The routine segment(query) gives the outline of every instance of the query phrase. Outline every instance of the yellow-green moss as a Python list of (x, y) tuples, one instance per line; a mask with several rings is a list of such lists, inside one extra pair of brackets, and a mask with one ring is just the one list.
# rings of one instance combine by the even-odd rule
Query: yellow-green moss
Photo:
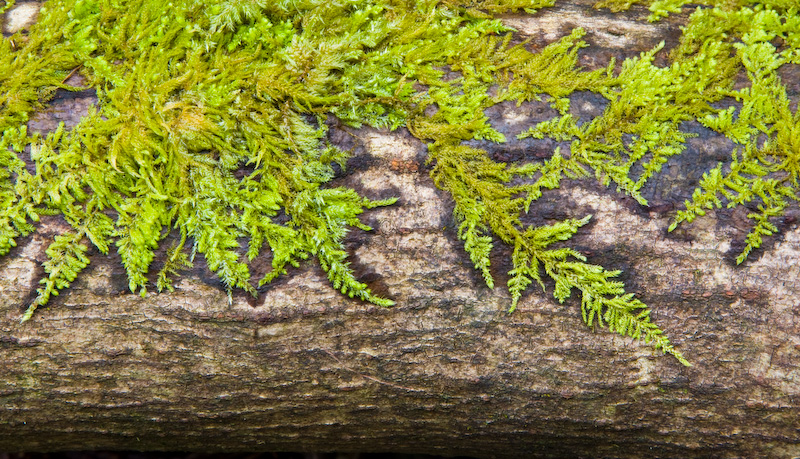
[[(154, 251), (174, 227), (181, 240), (170, 248), (156, 282), (158, 290), (171, 288), (171, 278), (201, 253), (227, 286), (256, 293), (247, 264), (236, 251), (242, 239), (248, 241), (247, 258), (252, 261), (265, 248), (272, 252), (272, 271), (258, 282), (267, 283), (309, 257), (317, 260), (341, 292), (384, 306), (393, 303), (372, 293), (350, 270), (342, 241), (349, 228), (369, 229), (357, 219), (364, 210), (395, 202), (366, 200), (353, 190), (326, 186), (349, 154), (327, 143), (325, 117), (334, 116), (353, 126), (405, 127), (427, 143), (433, 180), (454, 197), (459, 238), (489, 287), (493, 287), (489, 256), (496, 241), (513, 247), (511, 278), (512, 310), (532, 282), (544, 286), (542, 273), (555, 282), (554, 296), (562, 302), (578, 289), (584, 320), (645, 341), (689, 364), (648, 317), (648, 309), (613, 278), (619, 273), (589, 264), (577, 251), (560, 245), (589, 220), (586, 215), (541, 228), (522, 225), (522, 212), (535, 212), (535, 200), (566, 178), (593, 176), (646, 204), (639, 190), (664, 164), (685, 149), (684, 121), (696, 120), (741, 145), (730, 161), (709, 172), (672, 227), (703, 213), (704, 207), (760, 202), (741, 260), (776, 228), (769, 221), (797, 197), (800, 150), (800, 122), (775, 71), (785, 63), (800, 63), (800, 16), (787, 1), (704, 1), (718, 8), (695, 10), (667, 67), (652, 65), (660, 46), (641, 56), (591, 73), (575, 66), (583, 32), (580, 28), (537, 53), (510, 44), (511, 32), (493, 16), (510, 10), (532, 14), (553, 0), (440, 1), (350, 0), (339, 2), (316, 0), (171, 1), (50, 0), (26, 39), (17, 36), (0, 41), (0, 253), (7, 254), (17, 238), (33, 231), (40, 214), (61, 214), (73, 229), (51, 243), (40, 290), (22, 320), (71, 283), (86, 265), (89, 242), (106, 254), (114, 245), (126, 267), (131, 291), (145, 292)], [(471, 139), (505, 141), (483, 112), (500, 101), (526, 102), (545, 97), (561, 115), (518, 134), (571, 142), (569, 152), (556, 151), (545, 161), (509, 165), (492, 160), (485, 151), (464, 144)], [(63, 82), (77, 70), (98, 93), (99, 103), (77, 127), (40, 137), (24, 130), (30, 113), (45, 106), (56, 88), (76, 90)], [(568, 114), (570, 93), (578, 90), (596, 92), (610, 101), (601, 116), (581, 123)], [(655, 20), (681, 8), (687, 1), (648, 1)], [(597, 4), (619, 10), (642, 1), (605, 1)], [(739, 72), (746, 72), (751, 84), (735, 90), (732, 83)], [(741, 108), (713, 108), (727, 96), (741, 102)], [(21, 158), (27, 145), (36, 170), (29, 172)]]

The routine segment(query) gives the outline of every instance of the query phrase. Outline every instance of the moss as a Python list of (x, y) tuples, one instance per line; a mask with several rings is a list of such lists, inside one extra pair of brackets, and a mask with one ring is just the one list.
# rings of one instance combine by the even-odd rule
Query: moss
[[(493, 16), (510, 10), (530, 13), (553, 4), (552, 0), (439, 1), (355, 0), (332, 2), (316, 0), (160, 1), (51, 0), (28, 35), (1, 40), (0, 49), (0, 255), (6, 254), (18, 238), (35, 230), (40, 214), (60, 214), (73, 230), (56, 238), (47, 250), (46, 275), (23, 320), (70, 284), (86, 265), (89, 243), (103, 253), (117, 249), (125, 266), (131, 291), (146, 292), (154, 252), (172, 229), (181, 234), (157, 276), (157, 290), (171, 289), (171, 279), (200, 254), (228, 287), (256, 293), (247, 264), (265, 250), (272, 252), (272, 270), (257, 282), (264, 285), (307, 259), (315, 259), (328, 274), (332, 286), (351, 296), (388, 307), (393, 301), (375, 295), (353, 275), (342, 240), (350, 229), (369, 230), (357, 217), (368, 208), (393, 204), (394, 200), (370, 201), (350, 189), (329, 187), (335, 164), (344, 165), (348, 154), (328, 143), (325, 119), (333, 115), (351, 126), (404, 127), (427, 144), (435, 184), (453, 195), (460, 236), (473, 263), (491, 288), (490, 255), (496, 241), (512, 247), (511, 311), (532, 282), (544, 287), (543, 276), (555, 281), (554, 297), (563, 302), (577, 289), (585, 321), (643, 340), (689, 364), (649, 318), (649, 310), (613, 278), (619, 273), (586, 263), (582, 254), (562, 245), (590, 219), (587, 215), (542, 227), (524, 226), (520, 219), (546, 191), (557, 187), (563, 178), (593, 177), (646, 204), (639, 190), (672, 157), (683, 152), (688, 135), (680, 127), (695, 119), (739, 144), (730, 161), (708, 172), (692, 199), (677, 215), (672, 227), (701, 215), (708, 207), (759, 203), (741, 260), (777, 228), (771, 223), (796, 197), (800, 167), (800, 122), (775, 71), (782, 65), (800, 62), (800, 17), (788, 1), (707, 1), (693, 12), (667, 67), (652, 65), (661, 47), (601, 70), (585, 72), (575, 64), (584, 33), (580, 28), (537, 53), (511, 43), (512, 32)], [(561, 115), (518, 134), (522, 137), (550, 138), (571, 144), (545, 160), (507, 164), (494, 161), (484, 150), (465, 145), (470, 140), (506, 141), (483, 112), (503, 101), (523, 102), (545, 98)], [(42, 136), (29, 134), (24, 127), (31, 113), (46, 106), (56, 89), (80, 90), (64, 82), (78, 70), (100, 101), (78, 126)], [(583, 123), (569, 115), (569, 95), (575, 91), (592, 91), (609, 100), (603, 114)], [(622, 10), (636, 3), (648, 3), (656, 20), (683, 7), (687, 0), (605, 1), (596, 6)], [(744, 71), (750, 84), (735, 90), (734, 79)], [(727, 97), (739, 101), (739, 107), (714, 108)], [(246, 260), (236, 251), (247, 240)]]

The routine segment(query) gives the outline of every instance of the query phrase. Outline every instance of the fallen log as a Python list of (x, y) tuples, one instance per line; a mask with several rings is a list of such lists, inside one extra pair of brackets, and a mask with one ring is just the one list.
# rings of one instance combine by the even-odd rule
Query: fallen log
[[(17, 322), (34, 296), (50, 239), (66, 229), (59, 217), (43, 217), (38, 229), (0, 261), (0, 362), (0, 448), (8, 451), (113, 450), (281, 451), (386, 451), (484, 457), (800, 457), (800, 234), (792, 208), (781, 221), (783, 231), (737, 267), (738, 244), (747, 232), (746, 211), (721, 209), (669, 233), (666, 227), (705, 171), (730, 154), (730, 146), (703, 130), (645, 191), (649, 208), (591, 180), (570, 180), (535, 203), (532, 224), (594, 215), (571, 242), (593, 263), (620, 270), (627, 289), (651, 307), (651, 317), (693, 365), (688, 368), (639, 341), (584, 326), (575, 296), (562, 305), (539, 291), (526, 292), (513, 315), (507, 313), (512, 298), (504, 288), (488, 289), (457, 237), (451, 198), (429, 178), (425, 145), (404, 130), (351, 129), (331, 119), (330, 141), (353, 151), (346, 167), (333, 182), (374, 199), (398, 196), (398, 204), (369, 210), (362, 219), (375, 230), (350, 234), (346, 243), (357, 278), (397, 305), (384, 308), (349, 298), (332, 289), (322, 268), (310, 261), (260, 289), (258, 298), (236, 291), (231, 298), (200, 259), (178, 281), (173, 292), (131, 295), (120, 257), (90, 250), (91, 264), (84, 273), (27, 324)], [(687, 13), (650, 25), (644, 7), (620, 14), (591, 9), (591, 2), (572, 1), (530, 16), (508, 15), (503, 19), (537, 48), (581, 25), (591, 46), (579, 56), (586, 67), (604, 67), (612, 55), (622, 59), (650, 49), (662, 40), (674, 46)], [(546, 103), (498, 104), (488, 115), (500, 132), (516, 132), (553, 111)], [(32, 119), (29, 129), (48, 130), (56, 120), (79, 120), (93, 94), (59, 94), (49, 110)], [(530, 144), (513, 140), (506, 144), (477, 143), (494, 157), (507, 162)], [(510, 251), (497, 250), (491, 271), (501, 286), (508, 280)], [(588, 115), (603, 111), (602, 101), (580, 93), (571, 101)], [(790, 95), (797, 101), (798, 73), (794, 67), (783, 70)]]

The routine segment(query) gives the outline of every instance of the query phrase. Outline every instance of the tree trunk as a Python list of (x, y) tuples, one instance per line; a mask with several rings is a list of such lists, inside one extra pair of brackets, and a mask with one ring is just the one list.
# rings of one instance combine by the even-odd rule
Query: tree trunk
[[(671, 217), (691, 193), (702, 173), (730, 154), (730, 145), (706, 135), (690, 140), (687, 152), (672, 161), (646, 191), (649, 208), (589, 180), (569, 182), (533, 204), (534, 222), (593, 214), (592, 224), (582, 228), (572, 243), (595, 263), (621, 271), (627, 287), (652, 308), (652, 317), (694, 366), (687, 368), (643, 343), (584, 325), (575, 296), (562, 305), (552, 299), (552, 289), (525, 294), (516, 312), (507, 314), (511, 299), (503, 287), (488, 289), (456, 236), (449, 196), (435, 187), (427, 173), (425, 146), (402, 130), (393, 132), (332, 126), (331, 140), (354, 149), (353, 158), (337, 182), (372, 198), (398, 196), (399, 204), (369, 211), (363, 218), (375, 231), (351, 233), (348, 246), (358, 278), (398, 304), (386, 309), (349, 299), (331, 288), (322, 269), (309, 262), (263, 289), (257, 299), (235, 292), (232, 303), (213, 275), (199, 263), (179, 281), (173, 293), (130, 295), (120, 258), (94, 253), (90, 267), (64, 292), (22, 326), (17, 321), (35, 293), (48, 242), (65, 227), (57, 218), (44, 218), (38, 230), (0, 262), (0, 449), (38, 451), (81, 449), (239, 451), (388, 451), (488, 457), (800, 457), (800, 230), (794, 222), (798, 212), (784, 218), (783, 232), (739, 267), (733, 261), (747, 228), (741, 225), (743, 211), (710, 213), (673, 233), (665, 232)], [(668, 48), (677, 42), (684, 14), (650, 25), (645, 8), (618, 15), (589, 8), (592, 2), (572, 1), (529, 17), (509, 16), (504, 19), (539, 47), (581, 25), (592, 47), (580, 57), (587, 68), (604, 66), (610, 56), (631, 57), (665, 40)], [(93, 100), (90, 93), (60, 94), (51, 109), (31, 122), (31, 129), (46, 130), (62, 119), (73, 123)], [(547, 104), (499, 105), (489, 113), (509, 134), (548, 114)], [(505, 285), (510, 253), (497, 245), (492, 269), (499, 287)], [(512, 156), (521, 142), (502, 145), (479, 144), (497, 157)], [(577, 95), (578, 105), (589, 114), (603, 107), (592, 95)], [(789, 74), (784, 79), (796, 102), (799, 77)]]

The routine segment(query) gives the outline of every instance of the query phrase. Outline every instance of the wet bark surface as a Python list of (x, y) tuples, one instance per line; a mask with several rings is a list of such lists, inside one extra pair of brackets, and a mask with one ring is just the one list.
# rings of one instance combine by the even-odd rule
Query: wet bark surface
[[(347, 244), (359, 278), (398, 304), (386, 309), (351, 300), (331, 288), (321, 268), (309, 262), (262, 289), (257, 299), (236, 293), (231, 305), (224, 290), (200, 262), (180, 279), (173, 293), (130, 295), (120, 258), (93, 253), (90, 268), (27, 324), (17, 324), (43, 273), (44, 249), (66, 227), (57, 217), (47, 218), (0, 263), (0, 449), (38, 451), (81, 449), (242, 451), (383, 451), (488, 457), (800, 457), (800, 236), (796, 207), (781, 221), (782, 231), (740, 267), (733, 262), (747, 230), (746, 210), (718, 211), (668, 234), (666, 228), (703, 173), (730, 155), (731, 145), (696, 124), (684, 128), (698, 134), (646, 189), (649, 208), (591, 181), (570, 181), (533, 204), (529, 224), (594, 215), (572, 242), (591, 262), (622, 271), (626, 286), (652, 308), (652, 317), (693, 364), (691, 369), (653, 351), (646, 344), (583, 325), (575, 297), (563, 305), (535, 289), (524, 296), (515, 314), (506, 313), (511, 300), (504, 288), (488, 289), (472, 266), (455, 232), (450, 197), (435, 187), (427, 173), (424, 145), (403, 131), (353, 130), (331, 122), (331, 140), (354, 151), (347, 168), (335, 181), (372, 198), (399, 196), (397, 205), (368, 211), (363, 218), (375, 231), (352, 233)], [(604, 66), (610, 57), (627, 58), (666, 40), (660, 60), (677, 41), (684, 15), (654, 25), (646, 22), (644, 8), (618, 15), (591, 9), (588, 2), (575, 1), (528, 18), (504, 18), (537, 48), (582, 25), (591, 46), (580, 57), (587, 68)], [(60, 121), (73, 125), (94, 101), (93, 93), (58, 94), (51, 108), (30, 121), (31, 130), (48, 131)], [(545, 103), (499, 105), (488, 114), (508, 137), (553, 114)], [(505, 145), (479, 144), (503, 162), (546, 157), (557, 144), (514, 140)], [(572, 107), (586, 118), (603, 112), (603, 100), (589, 94), (575, 94)], [(497, 286), (505, 285), (510, 253), (498, 245), (492, 264)], [(797, 68), (786, 68), (790, 97), (798, 99)]]

